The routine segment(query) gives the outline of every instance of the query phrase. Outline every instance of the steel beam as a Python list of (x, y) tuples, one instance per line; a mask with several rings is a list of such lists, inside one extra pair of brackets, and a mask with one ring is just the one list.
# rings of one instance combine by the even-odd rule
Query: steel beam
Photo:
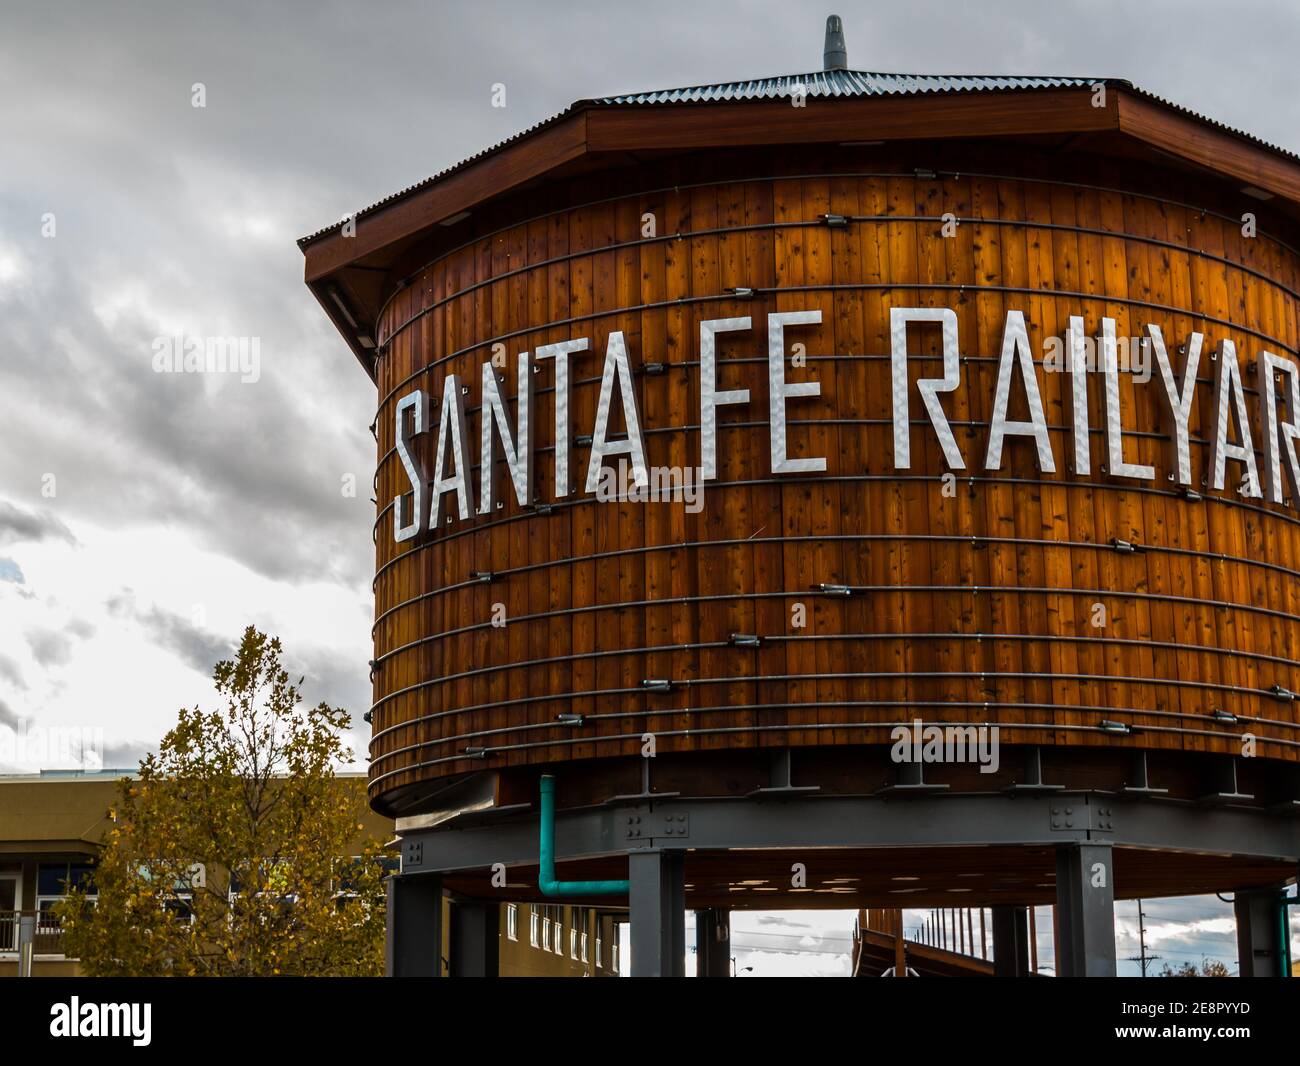
[(499, 970), (499, 904), (467, 899), (453, 899), (450, 908), (449, 955), (450, 975), (454, 977), (497, 977)]
[(696, 976), (701, 977), (731, 977), (730, 953), (729, 910), (720, 908), (711, 908), (696, 911)]
[(1112, 848), (1109, 844), (1090, 843), (1086, 844), (1065, 844), (1057, 847), (1057, 910), (1060, 926), (1060, 952), (1057, 961), (1057, 976), (1116, 977), (1116, 952), (1114, 934), (1114, 874)]
[[(1057, 792), (1047, 796), (986, 794), (908, 796), (904, 798), (811, 796), (737, 799), (665, 799), (557, 812), (556, 821), (556, 860), (601, 856), (663, 845), (700, 849), (994, 845), (1052, 845), (1100, 840), (1119, 846), (1290, 860), (1300, 859), (1300, 818), (1238, 807), (1211, 807), (1139, 796)], [(404, 850), (403, 870), (444, 872), (537, 862), (536, 814), (504, 813), (468, 826), (458, 824), (402, 834), (403, 841), (424, 845)], [(644, 828), (664, 825), (669, 814), (682, 814), (690, 832), (687, 841)], [(632, 837), (628, 826), (636, 824), (638, 836)]]
[(404, 875), (390, 877), (387, 882), (387, 904), (385, 974), (391, 977), (442, 977), (442, 880), (440, 876), (427, 874), (416, 877)]
[(996, 905), (991, 908), (992, 920), (994, 975), (1000, 977), (1023, 977), (1029, 974), (1029, 948), (1027, 908), (1007, 905)]
[(683, 851), (653, 848), (636, 851), (629, 854), (631, 976), (636, 977), (678, 977), (684, 975), (685, 935), (685, 908)]

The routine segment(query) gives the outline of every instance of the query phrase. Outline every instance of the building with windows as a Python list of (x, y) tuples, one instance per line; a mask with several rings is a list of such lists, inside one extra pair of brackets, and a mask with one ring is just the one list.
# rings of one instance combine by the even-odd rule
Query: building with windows
[(67, 884), (93, 884), (93, 868), (100, 841), (111, 824), (111, 813), (117, 797), (117, 781), (131, 771), (107, 771), (91, 774), (47, 770), (39, 774), (0, 777), (0, 977), (17, 974), (23, 919), (33, 924), (34, 974), (71, 977), (78, 973), (76, 960), (66, 958), (61, 951), (58, 925), (49, 910), (66, 892)]
[(552, 904), (507, 903), (501, 910), (500, 975), (526, 977), (586, 977), (619, 976), (619, 957), (616, 916), (592, 907)]
[[(24, 943), (29, 940), (32, 976), (80, 976), (78, 962), (63, 953), (59, 925), (50, 908), (66, 894), (68, 885), (93, 887), (96, 856), (112, 821), (120, 779), (134, 775), (131, 770), (105, 770), (100, 772), (56, 771), (0, 776), (0, 977), (19, 975)], [(587, 907), (544, 906), (502, 902), (494, 910), (501, 976), (544, 977), (618, 976), (617, 915)], [(393, 820), (369, 812), (363, 833), (371, 840), (388, 841), (394, 837)], [(440, 954), (445, 961), (453, 949), (449, 935), (443, 935)], [(359, 789), (364, 788), (364, 775), (347, 775)]]

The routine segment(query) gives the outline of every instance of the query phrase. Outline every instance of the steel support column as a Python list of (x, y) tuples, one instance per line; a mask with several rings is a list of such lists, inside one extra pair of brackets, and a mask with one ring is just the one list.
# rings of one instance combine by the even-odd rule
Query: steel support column
[(1234, 909), (1237, 933), (1239, 972), (1240, 977), (1271, 977), (1286, 976), (1283, 966), (1286, 954), (1283, 940), (1284, 912), (1281, 890), (1261, 890), (1239, 891), (1235, 894)]
[(34, 947), (37, 924), (37, 916), (33, 914), (20, 914), (18, 924), (18, 948), (17, 971), (19, 977), (33, 977), (34, 959)]
[(636, 977), (666, 977), (683, 976), (685, 948), (685, 913), (683, 852), (674, 850), (646, 849), (629, 852), (631, 976)]
[(436, 875), (425, 874), (417, 876), (392, 876), (387, 881), (387, 906), (385, 972), (390, 977), (442, 977), (442, 878)]
[(1098, 843), (1061, 844), (1057, 848), (1057, 911), (1060, 923), (1060, 953), (1057, 963), (1057, 976), (1116, 976), (1116, 953), (1114, 933), (1114, 873), (1111, 845)]
[(696, 975), (700, 977), (730, 977), (730, 950), (729, 911), (720, 907), (696, 911)]
[(497, 977), (499, 969), (499, 904), (468, 899), (453, 900), (450, 907), (449, 953), (450, 975), (454, 977)]
[(1027, 908), (1007, 905), (996, 905), (991, 908), (992, 918), (994, 975), (1001, 977), (1023, 977), (1029, 973), (1029, 953)]

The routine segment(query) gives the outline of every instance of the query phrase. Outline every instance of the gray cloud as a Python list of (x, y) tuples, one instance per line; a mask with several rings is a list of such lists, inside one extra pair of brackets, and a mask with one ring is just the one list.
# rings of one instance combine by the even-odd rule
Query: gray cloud
[(335, 653), (322, 649), (308, 652), (299, 658), (290, 658), (295, 665), (286, 664), (286, 668), (295, 680), (300, 676), (304, 676), (303, 693), (304, 701), (311, 705), (323, 702), (348, 711), (354, 724), (365, 728), (361, 716), (370, 708), (371, 690), (366, 659), (359, 657), (355, 659), (341, 658)]
[(87, 639), (95, 634), (95, 627), (83, 619), (73, 619), (61, 630), (39, 628), (25, 634), (26, 640), (38, 665), (44, 668), (52, 668), (66, 665), (71, 661), (73, 649), (76, 642)]
[(755, 924), (776, 929), (803, 930), (809, 931), (814, 928), (809, 922), (792, 918), (779, 913), (763, 914), (755, 918)]
[(153, 641), (173, 652), (185, 663), (198, 671), (210, 674), (217, 661), (230, 658), (233, 650), (229, 642), (196, 626), (181, 615), (155, 607), (136, 616)]
[(124, 590), (106, 602), (107, 610), (115, 617), (132, 620), (140, 626), (149, 640), (157, 646), (173, 654), (189, 667), (210, 676), (217, 661), (231, 658), (234, 648), (230, 642), (204, 629), (182, 615), (156, 606), (141, 608), (137, 605), (134, 593), (129, 590)]
[(23, 727), (25, 723), (24, 718), (17, 714), (4, 700), (0, 699), (0, 727), (7, 727), (16, 731)]
[[(151, 642), (177, 656), (183, 663), (208, 676), (218, 661), (233, 658), (237, 644), (195, 624), (190, 618), (154, 605), (142, 609), (131, 590), (124, 589), (106, 602), (106, 608), (112, 616), (138, 624)], [(333, 649), (307, 647), (287, 648), (283, 658), (284, 668), (293, 680), (303, 677), (302, 691), (304, 702), (313, 706), (321, 701), (348, 710), (356, 724), (369, 707), (371, 691), (365, 659), (342, 657)]]
[(0, 679), (8, 682), (16, 688), (25, 690), (27, 686), (20, 666), (15, 660), (4, 652), (0, 652)]
[(58, 540), (75, 545), (76, 539), (66, 525), (48, 510), (40, 511), (24, 509), (6, 500), (0, 500), (0, 544), (11, 544), (25, 542), (39, 542), (49, 540)]
[(114, 743), (106, 743), (103, 748), (102, 761), (103, 769), (135, 770), (146, 754), (157, 749), (157, 742), (149, 742), (137, 740)]

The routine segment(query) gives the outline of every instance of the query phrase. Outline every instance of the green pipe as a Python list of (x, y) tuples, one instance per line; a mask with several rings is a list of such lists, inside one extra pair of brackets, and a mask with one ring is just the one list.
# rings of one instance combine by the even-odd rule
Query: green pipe
[(627, 895), (629, 891), (629, 880), (579, 881), (557, 881), (555, 873), (554, 835), (554, 776), (542, 775), (540, 783), (539, 859), (539, 888), (543, 895), (549, 897)]
[(1281, 895), (1280, 905), (1279, 909), (1281, 922), (1281, 947), (1280, 954), (1281, 972), (1280, 976), (1291, 978), (1290, 935), (1290, 924), (1288, 907), (1300, 904), (1300, 886), (1298, 884), (1297, 897), (1291, 898), (1287, 896), (1284, 889)]

